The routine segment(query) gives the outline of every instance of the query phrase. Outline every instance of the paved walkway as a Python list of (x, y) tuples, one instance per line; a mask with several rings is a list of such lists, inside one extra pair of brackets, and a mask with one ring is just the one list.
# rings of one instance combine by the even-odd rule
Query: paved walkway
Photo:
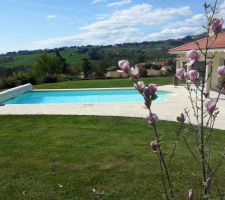
[[(39, 114), (62, 115), (87, 115), (110, 116), (120, 116), (139, 117), (143, 117), (145, 118), (148, 114), (148, 112), (142, 103), (132, 103), (126, 104), (122, 103), (118, 104), (111, 104), (108, 103), (104, 104), (67, 104), (45, 105), (36, 105), (32, 104), (22, 105), (10, 105), (0, 106), (0, 115), (23, 115), (30, 114), (34, 115)], [(159, 118), (163, 120), (176, 121), (176, 116), (183, 112), (186, 107), (191, 108), (187, 97), (188, 93), (183, 86), (176, 86), (168, 85), (158, 87), (159, 90), (166, 90), (174, 93), (173, 95), (169, 96), (166, 102), (160, 103), (153, 103), (152, 107), (152, 111), (158, 114)], [(220, 111), (217, 120), (214, 127), (225, 130), (225, 95), (221, 95), (220, 101), (218, 104)], [(218, 93), (214, 92), (211, 92), (211, 97), (216, 97)]]

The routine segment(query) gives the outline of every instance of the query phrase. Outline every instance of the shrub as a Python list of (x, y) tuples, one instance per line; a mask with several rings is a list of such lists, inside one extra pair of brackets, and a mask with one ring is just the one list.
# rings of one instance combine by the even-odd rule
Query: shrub
[(57, 78), (56, 74), (51, 75), (53, 74), (48, 74), (44, 76), (42, 80), (42, 82), (47, 83), (53, 83), (57, 82)]
[(65, 74), (57, 74), (56, 77), (57, 82), (60, 82), (65, 81)]

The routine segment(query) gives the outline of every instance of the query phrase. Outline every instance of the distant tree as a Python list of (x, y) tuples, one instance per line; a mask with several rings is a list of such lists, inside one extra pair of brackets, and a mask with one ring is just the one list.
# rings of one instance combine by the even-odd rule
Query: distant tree
[(32, 65), (32, 70), (31, 68), (32, 73), (39, 81), (43, 80), (44, 77), (54, 75), (59, 74), (64, 72), (64, 63), (59, 56), (55, 55), (41, 54), (43, 55), (39, 55), (36, 62)]
[(146, 60), (145, 56), (142, 52), (141, 54), (138, 54), (137, 57), (137, 63), (145, 62)]
[(104, 57), (102, 52), (101, 49), (97, 48), (90, 48), (88, 52), (88, 54), (92, 60), (99, 60), (103, 58)]
[(66, 75), (72, 78), (70, 79), (73, 79), (78, 76), (81, 71), (81, 69), (79, 68), (80, 67), (74, 64), (70, 64), (67, 69), (68, 69), (68, 75)]
[(100, 60), (98, 64), (95, 66), (94, 71), (98, 73), (102, 73), (102, 74), (106, 72), (106, 69), (113, 65), (113, 64), (112, 60), (108, 59), (104, 59)]
[(63, 66), (63, 73), (66, 74), (70, 72), (68, 72), (69, 68), (68, 70), (68, 64), (66, 62), (65, 58), (63, 58), (60, 54), (58, 50), (56, 51), (56, 55), (59, 59)]
[(85, 77), (88, 77), (89, 74), (92, 70), (91, 64), (88, 58), (83, 58), (81, 62), (81, 68), (84, 73), (85, 73)]
[(80, 53), (84, 54), (82, 53), (88, 53), (89, 49), (86, 47), (82, 47), (78, 48), (77, 52)]

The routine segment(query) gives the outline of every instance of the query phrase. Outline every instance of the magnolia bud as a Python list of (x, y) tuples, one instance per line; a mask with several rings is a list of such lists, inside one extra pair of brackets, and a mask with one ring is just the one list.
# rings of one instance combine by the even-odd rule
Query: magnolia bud
[(189, 200), (193, 200), (194, 196), (193, 191), (193, 189), (190, 189), (188, 192), (188, 198)]
[(150, 142), (150, 147), (152, 148), (153, 152), (156, 152), (158, 148), (158, 144), (155, 140)]

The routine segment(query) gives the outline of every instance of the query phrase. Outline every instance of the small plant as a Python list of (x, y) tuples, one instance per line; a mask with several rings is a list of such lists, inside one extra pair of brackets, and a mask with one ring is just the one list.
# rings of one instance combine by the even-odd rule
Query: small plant
[[(206, 91), (206, 85), (209, 78), (212, 74), (208, 73), (206, 69), (208, 65), (212, 62), (215, 57), (215, 52), (213, 55), (208, 51), (217, 38), (218, 34), (222, 31), (223, 19), (216, 18), (215, 16), (218, 12), (217, 5), (217, 1), (213, 4), (204, 3), (205, 15), (208, 24), (204, 27), (207, 34), (205, 46), (204, 48), (200, 48), (198, 41), (194, 41), (198, 47), (198, 50), (193, 49), (186, 54), (189, 61), (186, 65), (189, 67), (198, 62), (200, 58), (203, 58), (205, 68), (204, 68), (202, 78), (197, 70), (191, 70), (186, 72), (184, 68), (177, 69), (176, 77), (183, 81), (188, 92), (188, 97), (191, 103), (191, 109), (187, 108), (184, 109), (184, 113), (177, 117), (177, 120), (180, 124), (177, 130), (177, 136), (183, 140), (186, 145), (188, 150), (198, 165), (201, 172), (200, 176), (201, 178), (200, 185), (201, 191), (195, 191), (198, 189), (190, 188), (187, 194), (187, 198), (190, 200), (197, 199), (206, 199), (204, 200), (214, 199), (215, 196), (213, 192), (217, 192), (217, 199), (225, 199), (225, 197), (217, 183), (216, 173), (223, 161), (225, 156), (225, 152), (222, 152), (220, 160), (211, 162), (213, 153), (212, 146), (213, 128), (217, 117), (219, 113), (217, 106), (222, 90), (225, 89), (225, 66), (218, 66), (217, 76), (220, 78), (220, 83), (218, 86), (218, 95), (216, 99), (212, 99)], [(171, 199), (176, 199), (176, 194), (171, 174), (170, 164), (175, 153), (177, 144), (175, 142), (169, 158), (164, 149), (164, 142), (157, 129), (158, 118), (157, 114), (153, 113), (151, 106), (154, 101), (157, 97), (157, 86), (154, 84), (150, 84), (146, 87), (144, 82), (139, 79), (139, 71), (137, 66), (132, 68), (127, 60), (121, 60), (118, 64), (121, 69), (130, 76), (134, 83), (134, 87), (143, 97), (145, 105), (149, 112), (147, 119), (152, 128), (153, 136), (150, 142), (150, 147), (154, 153), (156, 153), (158, 158), (161, 172), (162, 183), (164, 191), (163, 197), (168, 200)], [(196, 151), (191, 148), (186, 136), (190, 132), (194, 139), (197, 151)], [(192, 120), (193, 117), (196, 121), (195, 126)], [(190, 113), (192, 109), (193, 115)]]

